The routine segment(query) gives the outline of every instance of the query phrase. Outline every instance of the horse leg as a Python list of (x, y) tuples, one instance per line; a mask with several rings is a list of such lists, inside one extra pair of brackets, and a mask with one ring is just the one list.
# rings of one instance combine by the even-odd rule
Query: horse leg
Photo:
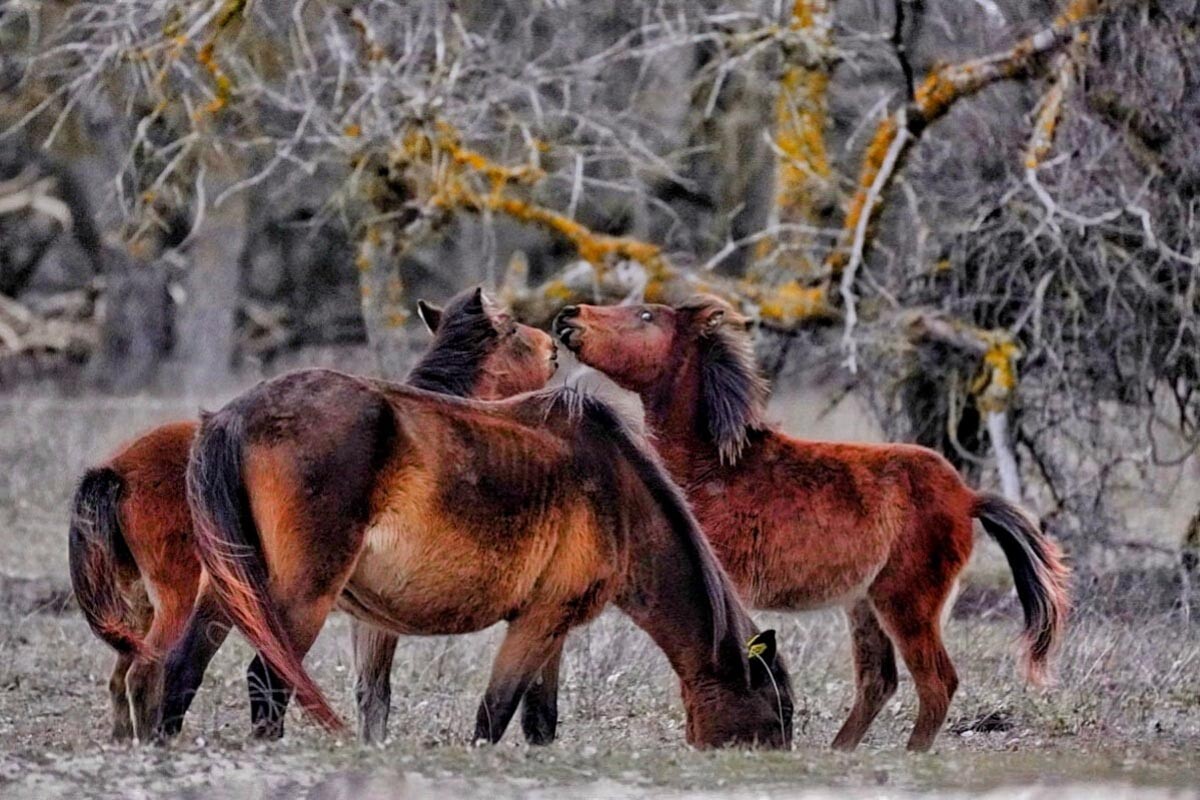
[(386, 739), (391, 696), (390, 675), (398, 639), (396, 635), (356, 619), (352, 623), (351, 633), (356, 673), (356, 694), (359, 734), (361, 741), (369, 743), (381, 743)]
[(556, 651), (550, 654), (540, 671), (526, 691), (522, 700), (522, 729), (527, 742), (532, 745), (547, 745), (553, 742), (556, 734), (558, 711), (557, 706), (558, 688), (562, 657), (562, 642), (560, 641)]
[(125, 741), (133, 737), (133, 727), (131, 717), (129, 700), (127, 695), (126, 676), (135, 658), (130, 654), (121, 653), (117, 657), (108, 684), (112, 710), (112, 737), (114, 741)]
[(149, 658), (135, 658), (126, 679), (130, 707), (133, 712), (133, 734), (140, 742), (147, 742), (159, 737), (162, 719), (165, 672), (160, 654), (168, 650), (179, 638), (192, 606), (192, 595), (189, 591), (180, 592), (179, 587), (160, 585), (156, 587), (156, 610), (146, 637), (146, 644), (152, 654)]
[(180, 732), (184, 717), (202, 681), (207, 666), (226, 638), (230, 628), (230, 621), (219, 605), (211, 587), (204, 581), (197, 597), (195, 607), (179, 641), (168, 653), (163, 666), (163, 697), (161, 729), (161, 736), (172, 737)]
[(292, 694), (291, 688), (284, 681), (265, 661), (261, 655), (257, 654), (247, 668), (247, 683), (251, 714), (251, 738), (266, 740), (276, 740), (283, 737), (286, 710)]
[(940, 610), (946, 592), (942, 592), (937, 603), (910, 602), (897, 598), (885, 605), (876, 605), (885, 628), (899, 649), (902, 657), (914, 680), (919, 701), (918, 718), (906, 747), (911, 751), (923, 752), (930, 749), (947, 715), (949, 705), (958, 685), (957, 674), (942, 641), (940, 627)]
[(851, 712), (831, 744), (834, 749), (850, 751), (857, 747), (871, 724), (885, 704), (895, 693), (898, 683), (898, 677), (893, 644), (881, 627), (869, 600), (863, 599), (846, 611), (851, 629), (856, 682), (856, 697)]
[(478, 710), (474, 741), (495, 743), (499, 741), (516, 711), (518, 703), (549, 657), (560, 652), (565, 635), (557, 619), (549, 620), (532, 617), (518, 617), (510, 623), (507, 633), (494, 662), (490, 681)]

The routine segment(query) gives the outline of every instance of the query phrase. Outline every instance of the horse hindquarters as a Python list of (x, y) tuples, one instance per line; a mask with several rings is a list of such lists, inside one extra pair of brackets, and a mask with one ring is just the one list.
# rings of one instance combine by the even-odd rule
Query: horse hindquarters
[[(205, 421), (194, 446), (188, 473), (189, 496), (197, 530), (197, 547), (220, 605), (308, 712), (327, 728), (340, 729), (343, 725), (301, 663), (348, 578), (360, 552), (377, 477), (393, 453), (397, 429), (392, 410), (382, 397), (358, 380), (334, 373), (314, 371), (297, 373), (261, 385)], [(319, 427), (307, 422), (319, 418)]]

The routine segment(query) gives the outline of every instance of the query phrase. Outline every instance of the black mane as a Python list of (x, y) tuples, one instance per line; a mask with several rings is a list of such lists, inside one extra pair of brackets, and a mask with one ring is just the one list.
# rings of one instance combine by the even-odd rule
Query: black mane
[[(752, 434), (766, 429), (762, 419), (767, 396), (767, 385), (758, 370), (750, 337), (741, 323), (726, 319), (713, 330), (700, 333), (701, 406), (711, 441), (717, 447), (721, 463), (736, 464)], [(722, 301), (705, 297), (685, 303), (680, 309), (690, 311), (700, 310)]]
[(451, 396), (466, 397), (473, 393), (484, 363), (499, 341), (499, 335), (485, 308), (481, 290), (473, 289), (455, 296), (447, 305), (443, 312), (431, 346), (410, 372), (406, 381), (409, 386)]

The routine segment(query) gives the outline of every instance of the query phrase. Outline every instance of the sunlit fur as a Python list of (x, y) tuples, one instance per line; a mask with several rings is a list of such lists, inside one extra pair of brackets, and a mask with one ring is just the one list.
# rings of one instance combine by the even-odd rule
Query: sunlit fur
[(799, 610), (835, 605), (846, 608), (852, 628), (857, 691), (854, 707), (833, 746), (855, 748), (898, 683), (894, 645), (914, 677), (921, 707), (908, 747), (922, 751), (933, 744), (957, 685), (957, 675), (942, 642), (940, 612), (973, 548), (973, 517), (1001, 545), (1010, 563), (1025, 614), (1022, 661), (1029, 679), (1040, 682), (1062, 637), (1068, 606), (1068, 574), (1059, 549), (1029, 514), (1001, 497), (973, 492), (944, 458), (929, 449), (903, 444), (852, 444), (796, 440), (764, 423), (762, 382), (753, 363), (745, 320), (718, 298), (699, 297), (674, 309), (665, 305), (567, 308), (556, 323), (558, 336), (585, 362), (641, 396), (654, 441), (670, 471), (683, 488), (718, 555), (748, 602), (757, 608)]
[[(77, 600), (95, 634), (119, 652), (110, 682), (114, 738), (149, 737), (157, 721), (162, 669), (157, 658), (179, 639), (194, 603), (202, 574), (186, 499), (185, 475), (189, 451), (198, 423), (187, 421), (163, 425), (141, 436), (103, 465), (87, 471), (74, 499), (69, 544), (72, 583)], [(542, 331), (517, 324), (476, 288), (457, 295), (443, 310), (421, 303), (421, 310), (434, 339), (410, 375), (410, 384), (432, 391), (497, 399), (542, 387), (554, 371), (555, 352), (552, 340)], [(286, 701), (286, 696), (268, 697), (272, 676), (258, 658), (250, 667), (252, 717), (257, 735), (281, 734), (282, 711), (267, 700)], [(371, 651), (372, 658), (391, 658), (381, 641)], [(376, 696), (386, 694), (386, 686), (372, 686)], [(371, 713), (386, 717), (386, 709), (379, 711), (364, 703)]]
[[(342, 724), (300, 663), (335, 604), (365, 622), (397, 634), (455, 634), (479, 630), (503, 620), (509, 625), (476, 719), (475, 740), (497, 742), (543, 663), (559, 657), (565, 636), (614, 601), (661, 646), (682, 682), (689, 742), (701, 747), (734, 743), (785, 746), (791, 737), (791, 700), (787, 672), (771, 648), (765, 666), (748, 658), (745, 642), (754, 630), (681, 494), (651, 451), (605, 404), (564, 389), (494, 403), (468, 401), (329, 371), (309, 369), (260, 384), (202, 422), (188, 471), (189, 498), (196, 522), (198, 548), (211, 582), (201, 593), (197, 608), (222, 608), (296, 693), (303, 708), (330, 729)], [(175, 731), (213, 649), (204, 631), (214, 617), (198, 613), (167, 661), (167, 722)]]

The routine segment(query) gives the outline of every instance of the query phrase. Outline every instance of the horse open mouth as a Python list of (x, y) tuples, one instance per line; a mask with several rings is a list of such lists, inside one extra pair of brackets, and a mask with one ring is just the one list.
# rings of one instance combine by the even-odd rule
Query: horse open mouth
[(580, 345), (580, 339), (583, 333), (582, 329), (573, 323), (569, 319), (565, 319), (560, 316), (555, 322), (554, 327), (555, 335), (565, 347), (573, 352), (577, 352)]

